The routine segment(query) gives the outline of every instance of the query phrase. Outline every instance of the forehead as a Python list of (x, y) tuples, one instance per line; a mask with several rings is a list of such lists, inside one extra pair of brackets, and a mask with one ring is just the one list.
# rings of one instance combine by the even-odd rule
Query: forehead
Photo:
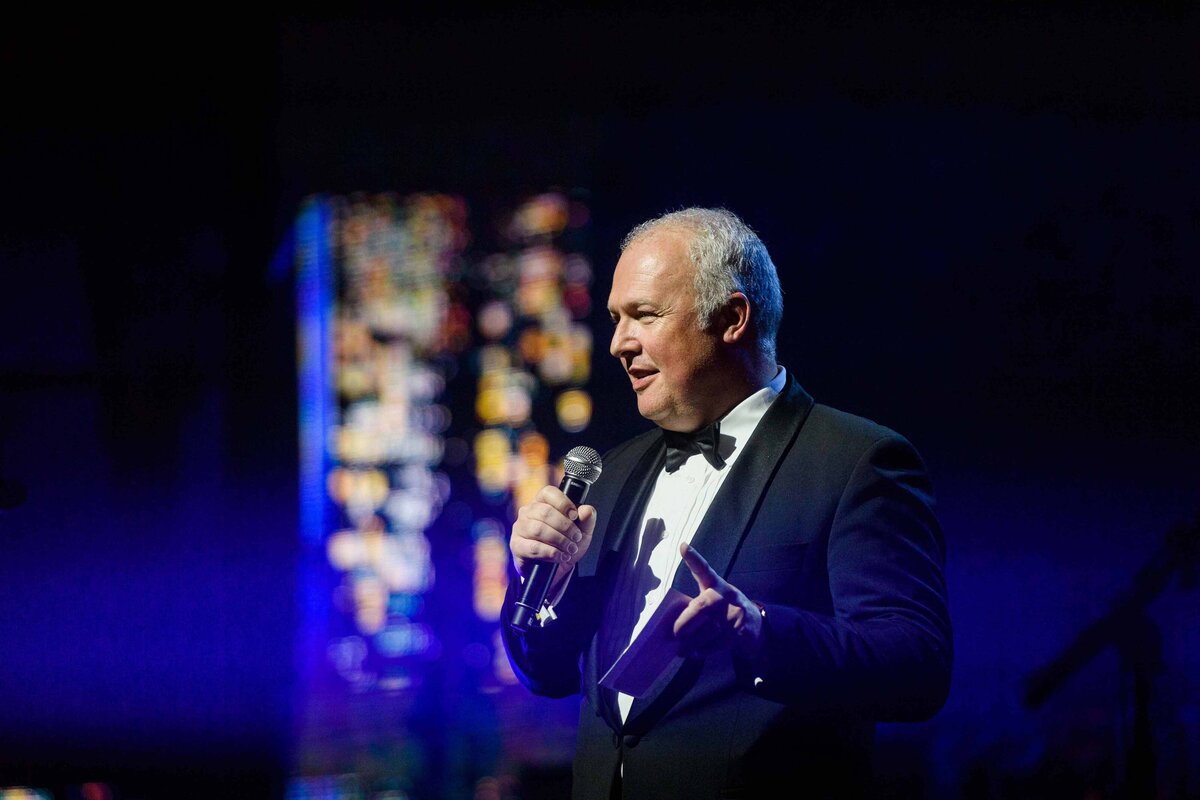
[(643, 300), (669, 301), (682, 292), (690, 295), (693, 291), (694, 270), (689, 253), (689, 240), (686, 233), (671, 228), (646, 234), (630, 244), (622, 254), (614, 270), (612, 288), (609, 299), (610, 306)]

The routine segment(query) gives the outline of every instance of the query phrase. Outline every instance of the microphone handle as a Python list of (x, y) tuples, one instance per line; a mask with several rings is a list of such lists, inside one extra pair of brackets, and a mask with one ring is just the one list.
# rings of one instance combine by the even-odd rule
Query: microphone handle
[[(553, 561), (535, 560), (527, 571), (511, 616), (510, 625), (513, 629), (522, 634), (526, 633), (535, 622), (543, 606), (558, 564)], [(577, 506), (583, 502), (590, 484), (569, 475), (563, 477), (558, 488)]]

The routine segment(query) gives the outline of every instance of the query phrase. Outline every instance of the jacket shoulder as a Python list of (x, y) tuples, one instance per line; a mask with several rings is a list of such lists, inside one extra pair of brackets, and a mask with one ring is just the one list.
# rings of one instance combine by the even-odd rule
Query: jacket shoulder
[(852, 449), (856, 447), (868, 448), (882, 441), (889, 440), (911, 445), (905, 437), (892, 428), (860, 415), (834, 408), (820, 403), (815, 403), (805, 427), (810, 434), (840, 439), (843, 445)]

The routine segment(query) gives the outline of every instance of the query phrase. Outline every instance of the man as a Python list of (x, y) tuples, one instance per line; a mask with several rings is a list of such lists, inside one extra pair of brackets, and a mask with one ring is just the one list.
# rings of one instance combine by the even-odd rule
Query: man
[[(526, 634), (503, 631), (508, 656), (524, 684), (537, 694), (560, 698), (582, 692), (573, 774), (573, 798), (860, 797), (869, 791), (870, 749), (876, 722), (927, 720), (945, 703), (952, 662), (952, 638), (943, 575), (944, 543), (925, 466), (904, 437), (873, 422), (814, 403), (790, 372), (775, 363), (775, 339), (783, 311), (779, 280), (765, 245), (738, 217), (722, 209), (687, 209), (647, 221), (625, 237), (607, 304), (614, 326), (610, 350), (627, 372), (641, 414), (657, 427), (606, 452), (601, 474), (578, 509), (557, 487), (547, 486), (518, 512), (509, 545), (520, 576), (535, 559), (557, 564), (546, 611)], [(669, 624), (679, 657), (637, 698), (600, 684), (604, 674), (674, 588), (691, 597)], [(516, 597), (518, 578), (509, 589), (506, 613)]]

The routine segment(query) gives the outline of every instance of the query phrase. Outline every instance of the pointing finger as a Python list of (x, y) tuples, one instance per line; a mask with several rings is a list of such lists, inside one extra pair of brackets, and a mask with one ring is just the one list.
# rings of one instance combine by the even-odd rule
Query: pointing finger
[(704, 558), (699, 553), (685, 542), (680, 544), (680, 553), (699, 586), (703, 590), (716, 587), (721, 579), (712, 569)]

